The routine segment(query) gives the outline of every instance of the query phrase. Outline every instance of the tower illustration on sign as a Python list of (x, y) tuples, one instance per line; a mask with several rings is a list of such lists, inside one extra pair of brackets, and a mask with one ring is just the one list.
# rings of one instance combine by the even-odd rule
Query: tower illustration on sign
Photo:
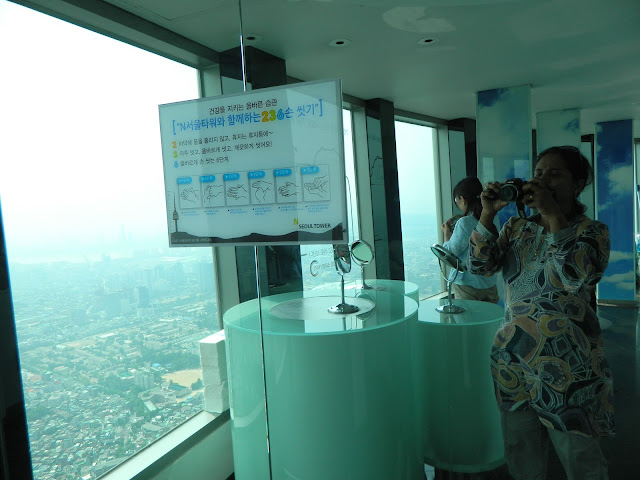
[(174, 198), (174, 210), (172, 216), (175, 226), (175, 231), (177, 234), (178, 230), (178, 223), (179, 215), (176, 208), (175, 195)]

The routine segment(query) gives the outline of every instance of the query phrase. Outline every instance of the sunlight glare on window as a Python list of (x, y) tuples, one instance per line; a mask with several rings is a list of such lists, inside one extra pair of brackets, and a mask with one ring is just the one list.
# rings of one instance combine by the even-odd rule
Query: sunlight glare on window
[(196, 70), (3, 0), (0, 4), (0, 43), (12, 46), (0, 50), (0, 61), (6, 74), (0, 75), (0, 127), (4, 138), (0, 169), (0, 190), (33, 467), (35, 479), (97, 478), (203, 409), (203, 385), (198, 342), (218, 330), (212, 248), (169, 249), (157, 105), (198, 98)]
[(437, 242), (439, 229), (437, 222), (434, 153), (434, 128), (400, 121), (395, 121), (399, 189), (405, 276), (405, 280), (418, 285), (420, 298), (437, 293), (440, 289), (440, 273), (437, 260), (430, 250), (430, 245)]

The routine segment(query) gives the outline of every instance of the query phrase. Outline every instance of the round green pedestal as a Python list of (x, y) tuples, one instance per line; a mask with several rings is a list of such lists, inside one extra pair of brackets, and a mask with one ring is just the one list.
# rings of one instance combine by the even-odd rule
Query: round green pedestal
[[(407, 297), (383, 291), (368, 291), (365, 298), (375, 301), (375, 309), (360, 315), (328, 315), (323, 311), (340, 300), (339, 296), (328, 297), (306, 292), (271, 296), (262, 299), (262, 315), (265, 379), (263, 384), (262, 359), (257, 300), (246, 302), (230, 309), (224, 316), (227, 347), (235, 472), (237, 480), (268, 480), (270, 467), (273, 479), (325, 480), (330, 479), (373, 479), (415, 480), (423, 478), (416, 409), (411, 373), (411, 335), (417, 322), (417, 302)], [(282, 318), (272, 312), (292, 302), (299, 302), (303, 297), (312, 299), (313, 312), (301, 310), (300, 318)], [(270, 464), (267, 452), (267, 426), (271, 451)], [(265, 419), (265, 389), (267, 402), (268, 425)]]
[(418, 374), (418, 383), (421, 387), (423, 450), (425, 463), (446, 470), (461, 472), (477, 472), (490, 470), (504, 464), (504, 450), (499, 417), (490, 369), (490, 351), (494, 335), (504, 315), (503, 307), (485, 302), (465, 300), (454, 300), (454, 305), (465, 307), (465, 312), (453, 315), (442, 314), (435, 311), (435, 307), (447, 303), (443, 300), (421, 301), (418, 316), (416, 352), (421, 369)]

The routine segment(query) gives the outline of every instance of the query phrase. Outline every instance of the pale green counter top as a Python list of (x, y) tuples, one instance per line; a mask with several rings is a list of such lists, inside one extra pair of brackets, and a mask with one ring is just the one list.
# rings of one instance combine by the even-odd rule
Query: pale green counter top
[(447, 304), (448, 300), (444, 298), (439, 299), (427, 300), (421, 301), (419, 305), (419, 321), (439, 325), (464, 326), (484, 324), (490, 324), (494, 325), (504, 317), (504, 307), (493, 303), (468, 300), (453, 299), (453, 304), (465, 308), (464, 312), (457, 314), (442, 314), (436, 311), (436, 307)]
[(454, 300), (452, 304), (461, 306), (467, 310), (463, 313), (450, 315), (438, 313), (434, 308), (446, 303), (446, 299), (421, 301), (419, 306), (416, 340), (417, 363), (420, 367), (416, 381), (420, 388), (423, 446), (423, 451), (425, 463), (447, 470), (462, 472), (480, 472), (496, 468), (504, 463), (504, 453), (499, 414), (495, 397), (490, 367), (490, 352), (494, 336), (504, 316), (504, 307), (486, 302), (466, 300)]
[[(372, 291), (386, 291), (392, 294), (404, 295), (414, 299), (416, 302), (419, 301), (419, 286), (412, 282), (398, 280), (380, 279), (366, 279), (366, 284), (374, 288), (371, 289), (364, 289), (360, 280), (353, 280), (345, 281), (345, 296), (355, 296), (364, 293), (368, 293)], [(312, 289), (311, 292), (325, 292), (340, 295), (340, 282), (330, 282)]]
[[(416, 314), (418, 306), (414, 300), (408, 297), (391, 293), (385, 290), (368, 290), (364, 292), (345, 291), (345, 303), (360, 306), (363, 311), (345, 315), (329, 313), (326, 309), (341, 302), (339, 288), (335, 293), (324, 290), (315, 289), (309, 291), (280, 294), (261, 298), (262, 326), (264, 334), (283, 335), (313, 335), (344, 334), (357, 330), (380, 328), (402, 321)], [(224, 322), (227, 327), (259, 332), (260, 320), (258, 314), (258, 298), (233, 307), (224, 314)]]

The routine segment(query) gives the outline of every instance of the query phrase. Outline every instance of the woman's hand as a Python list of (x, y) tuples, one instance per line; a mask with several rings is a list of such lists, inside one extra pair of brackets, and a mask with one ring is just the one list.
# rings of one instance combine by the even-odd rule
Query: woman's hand
[(490, 216), (493, 218), (497, 213), (499, 211), (506, 206), (509, 202), (499, 199), (498, 192), (503, 183), (498, 182), (488, 182), (480, 196), (483, 209), (482, 213)]
[(488, 182), (486, 185), (480, 196), (481, 203), (483, 208), (480, 217), (480, 223), (486, 228), (491, 231), (496, 230), (493, 221), (497, 213), (509, 203), (509, 202), (499, 199), (498, 192), (503, 183), (497, 182)]
[(441, 224), (441, 231), (443, 232), (444, 240), (445, 242), (450, 240), (452, 234), (452, 230), (446, 222)]

